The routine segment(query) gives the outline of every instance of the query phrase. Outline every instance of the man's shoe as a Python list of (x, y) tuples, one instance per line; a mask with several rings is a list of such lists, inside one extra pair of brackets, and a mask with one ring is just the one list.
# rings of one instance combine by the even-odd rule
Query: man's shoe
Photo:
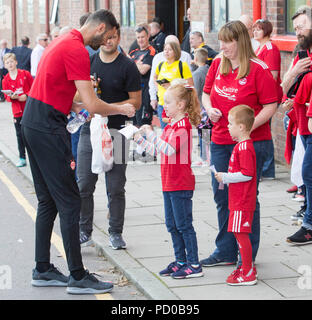
[(79, 280), (75, 280), (70, 274), (69, 279), (69, 280), (67, 288), (67, 293), (72, 294), (98, 294), (111, 292), (113, 288), (113, 284), (110, 282), (103, 282), (98, 280), (94, 275), (90, 274), (88, 270), (86, 270), (86, 274), (83, 279)]
[(202, 267), (199, 265), (198, 267), (194, 267), (189, 264), (185, 264), (177, 271), (171, 274), (171, 277), (175, 279), (181, 279), (192, 278), (201, 277), (203, 276)]
[(112, 233), (109, 235), (109, 239), (110, 245), (114, 250), (122, 249), (126, 249), (126, 244), (122, 237), (123, 236), (119, 233)]
[(16, 162), (16, 167), (22, 167), (26, 166), (26, 159), (22, 158), (21, 157), (17, 163)]
[(309, 230), (304, 227), (301, 227), (295, 234), (287, 238), (286, 242), (296, 245), (303, 245), (312, 243), (312, 230)]
[(81, 247), (93, 246), (92, 245), (94, 244), (92, 238), (90, 237), (92, 236), (85, 233), (86, 232), (81, 231), (80, 234), (80, 243)]
[(52, 263), (48, 271), (40, 273), (37, 269), (33, 269), (31, 285), (37, 287), (65, 287), (68, 285), (69, 277), (63, 275), (57, 268), (56, 269)]
[(303, 219), (306, 209), (306, 208), (304, 205), (299, 211), (291, 216), (291, 220), (293, 221), (297, 221), (301, 219)]
[(234, 265), (237, 263), (235, 262), (229, 262), (221, 260), (219, 260), (212, 256), (209, 257), (200, 261), (200, 264), (204, 267), (222, 266), (227, 265)]
[(165, 277), (165, 276), (169, 276), (176, 272), (184, 266), (184, 264), (181, 264), (175, 261), (175, 262), (170, 263), (165, 269), (159, 272), (159, 275)]
[(246, 286), (253, 285), (257, 283), (257, 278), (254, 272), (254, 270), (252, 267), (248, 274), (244, 275), (244, 274), (242, 269), (238, 270), (236, 270), (233, 272), (231, 274), (226, 280), (227, 284), (234, 286)]
[(309, 230), (304, 227), (301, 227), (296, 233), (289, 237), (288, 237), (286, 241), (289, 243), (297, 245), (302, 245), (312, 243), (312, 230)]

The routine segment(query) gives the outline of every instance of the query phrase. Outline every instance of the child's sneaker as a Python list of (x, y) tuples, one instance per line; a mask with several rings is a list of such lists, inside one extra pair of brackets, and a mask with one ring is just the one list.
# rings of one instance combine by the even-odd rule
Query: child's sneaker
[(184, 264), (181, 264), (175, 261), (175, 262), (170, 263), (165, 269), (159, 272), (159, 275), (162, 276), (169, 276), (175, 272), (176, 272), (184, 266)]
[(240, 272), (235, 272), (238, 270), (236, 270), (228, 277), (226, 281), (228, 285), (237, 286), (243, 286), (255, 285), (257, 282), (257, 278), (254, 271), (254, 268), (252, 268), (249, 272), (248, 274), (244, 275), (244, 274), (241, 268), (239, 271)]
[(198, 267), (193, 267), (193, 266), (189, 264), (185, 264), (177, 271), (171, 274), (172, 278), (177, 279), (184, 279), (189, 278), (202, 277), (203, 275), (202, 268), (200, 264)]

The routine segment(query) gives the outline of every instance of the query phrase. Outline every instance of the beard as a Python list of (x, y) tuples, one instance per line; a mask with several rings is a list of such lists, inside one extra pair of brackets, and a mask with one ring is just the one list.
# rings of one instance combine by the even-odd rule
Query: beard
[(298, 39), (299, 44), (301, 49), (306, 50), (310, 49), (312, 46), (312, 30), (309, 30), (309, 34), (306, 36), (300, 36)]
[(89, 45), (93, 50), (97, 51), (100, 47), (103, 43), (104, 45), (104, 36), (106, 33), (106, 31), (104, 31), (101, 35), (95, 36), (92, 38), (89, 44)]

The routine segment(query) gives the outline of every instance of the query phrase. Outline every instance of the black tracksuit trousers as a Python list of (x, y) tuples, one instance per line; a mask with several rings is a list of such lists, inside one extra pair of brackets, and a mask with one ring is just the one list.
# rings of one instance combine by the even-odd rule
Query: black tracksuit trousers
[(80, 200), (79, 190), (75, 178), (74, 165), (71, 147), (70, 133), (66, 132), (59, 134), (46, 133), (27, 127), (22, 124), (22, 132), (28, 154), (35, 189), (38, 200), (38, 205), (35, 229), (36, 234), (35, 243), (35, 258), (36, 262), (50, 262), (50, 254), (51, 236), (55, 218), (58, 211), (59, 215), (61, 232), (69, 270), (71, 272), (83, 269), (79, 236)]

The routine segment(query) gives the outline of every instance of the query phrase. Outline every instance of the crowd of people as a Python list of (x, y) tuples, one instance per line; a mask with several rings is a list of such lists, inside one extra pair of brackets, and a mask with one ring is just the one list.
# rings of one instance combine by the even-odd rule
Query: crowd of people
[[(28, 37), (22, 38), (22, 46), (4, 50), (6, 41), (0, 41), (3, 65), (1, 69), (3, 94), (12, 105), (20, 159), (18, 166), (26, 166), (26, 148), (33, 177), (38, 203), (36, 225), (35, 266), (32, 279), (33, 286), (66, 286), (69, 293), (77, 294), (110, 292), (113, 287), (111, 283), (100, 281), (83, 267), (80, 248), (92, 244), (92, 231), (94, 212), (94, 193), (98, 175), (91, 170), (92, 153), (90, 120), (82, 125), (78, 133), (70, 135), (66, 130), (66, 123), (84, 108), (92, 115), (108, 116), (108, 125), (113, 139), (114, 163), (111, 170), (105, 172), (108, 209), (110, 247), (114, 249), (126, 249), (126, 243), (122, 236), (125, 216), (125, 194), (126, 172), (130, 141), (119, 132), (130, 120), (138, 128), (133, 133), (133, 138), (143, 157), (149, 155), (154, 159), (161, 155), (161, 175), (166, 227), (172, 238), (175, 260), (158, 274), (180, 279), (204, 276), (203, 267), (222, 265), (237, 265), (225, 281), (230, 285), (254, 285), (257, 281), (256, 258), (260, 241), (260, 223), (259, 182), (264, 178), (275, 179), (274, 147), (271, 132), (270, 122), (280, 103), (286, 112), (288, 142), (284, 157), (289, 162), (294, 157), (298, 140), (302, 139), (305, 151), (302, 166), (302, 183), (288, 191), (304, 190), (304, 205), (293, 217), (304, 220), (300, 230), (286, 240), (294, 245), (312, 243), (312, 194), (310, 161), (312, 124), (309, 118), (311, 110), (305, 106), (310, 102), (312, 62), (311, 8), (306, 6), (298, 9), (293, 18), (294, 28), (299, 41), (292, 65), (281, 82), (281, 58), (279, 49), (269, 40), (274, 27), (270, 21), (262, 19), (255, 21), (245, 15), (222, 26), (218, 34), (220, 53), (205, 45), (203, 33), (189, 27), (181, 44), (175, 35), (166, 35), (162, 22), (157, 17), (149, 24), (139, 24), (135, 30), (136, 39), (127, 53), (120, 45), (120, 27), (111, 11), (101, 10), (81, 16), (79, 29), (55, 28), (51, 33), (51, 39), (45, 34), (39, 34), (35, 48), (31, 51)], [(218, 217), (218, 233), (215, 243), (216, 247), (207, 258), (199, 260), (197, 237), (193, 226), (192, 199), (196, 183), (191, 165), (208, 165), (212, 172), (212, 189)], [(50, 261), (50, 239), (55, 217), (59, 213), (62, 236), (70, 275), (65, 277)], [(201, 160), (199, 164), (192, 164), (192, 131), (198, 129)], [(162, 135), (157, 134), (152, 125), (153, 117), (158, 114)], [(191, 20), (191, 12), (188, 8), (188, 19)]]

